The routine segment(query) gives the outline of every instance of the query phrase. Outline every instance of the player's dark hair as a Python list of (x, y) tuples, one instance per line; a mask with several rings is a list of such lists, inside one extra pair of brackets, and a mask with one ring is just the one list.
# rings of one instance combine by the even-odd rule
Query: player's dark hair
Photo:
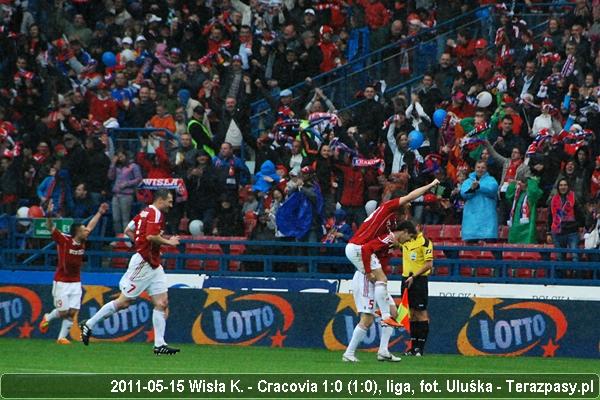
[(154, 192), (153, 200), (155, 201), (159, 199), (166, 200), (170, 194), (170, 191), (167, 189), (159, 189)]
[(77, 233), (78, 229), (82, 227), (84, 225), (80, 223), (73, 223), (70, 227), (69, 233), (71, 237), (74, 237)]
[(412, 235), (416, 235), (417, 233), (416, 227), (411, 221), (407, 220), (406, 220), (397, 225), (397, 230), (400, 231), (405, 231), (409, 234)]

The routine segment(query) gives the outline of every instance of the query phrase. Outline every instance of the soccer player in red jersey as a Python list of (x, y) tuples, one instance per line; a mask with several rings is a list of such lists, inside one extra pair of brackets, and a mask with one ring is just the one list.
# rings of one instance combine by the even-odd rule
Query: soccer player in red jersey
[(106, 304), (89, 320), (80, 323), (83, 344), (88, 345), (92, 332), (93, 327), (100, 321), (127, 307), (146, 289), (151, 298), (154, 306), (152, 318), (154, 330), (154, 353), (158, 355), (176, 353), (180, 350), (168, 346), (164, 339), (168, 309), (168, 301), (166, 277), (163, 268), (160, 263), (160, 245), (179, 246), (179, 239), (176, 235), (169, 238), (163, 236), (165, 220), (164, 213), (173, 207), (173, 195), (167, 190), (160, 189), (155, 192), (153, 204), (143, 210), (134, 218), (135, 228), (135, 247), (136, 253), (132, 256), (127, 271), (122, 278), (119, 284), (122, 294), (116, 299)]
[[(423, 195), (440, 182), (436, 179), (429, 184), (416, 189), (405, 196), (387, 201), (375, 210), (363, 223), (347, 245), (345, 249), (346, 256), (360, 273), (365, 274), (368, 281), (374, 282), (374, 299), (382, 315), (382, 326), (387, 327), (401, 327), (399, 323), (392, 318), (390, 311), (389, 294), (387, 288), (387, 279), (376, 251), (368, 251), (372, 241), (386, 236), (392, 232), (393, 227), (398, 225), (400, 218), (397, 214), (403, 206)], [(351, 341), (356, 343), (356, 347), (363, 340), (367, 333), (367, 327), (360, 323), (355, 328)], [(343, 360), (348, 361), (357, 361), (353, 355), (348, 358), (345, 353)], [(391, 335), (392, 329), (383, 329), (382, 334)]]
[(71, 344), (67, 338), (75, 316), (80, 308), (82, 291), (81, 286), (80, 271), (82, 266), (85, 249), (85, 241), (100, 219), (107, 211), (109, 206), (105, 203), (101, 204), (97, 212), (86, 226), (76, 222), (70, 226), (70, 235), (65, 235), (54, 227), (51, 216), (53, 212), (53, 204), (50, 200), (47, 209), (47, 227), (57, 245), (58, 262), (53, 282), (53, 296), (55, 309), (43, 316), (38, 328), (43, 335), (48, 331), (50, 322), (55, 319), (62, 319), (62, 323), (57, 340), (58, 344)]
[[(366, 333), (373, 323), (375, 318), (375, 304), (374, 291), (375, 285), (365, 274), (357, 270), (354, 275), (352, 282), (352, 291), (356, 306), (357, 311), (360, 315), (360, 320), (358, 325), (360, 329), (356, 328), (351, 340), (343, 356), (343, 361), (352, 362), (358, 362), (355, 353), (360, 343), (365, 337), (359, 334), (363, 332)], [(362, 251), (364, 255), (370, 259), (372, 255), (376, 255), (377, 263), (380, 263), (381, 269), (385, 271), (389, 269), (390, 252), (394, 246), (399, 245), (398, 239), (399, 235), (394, 226), (390, 226), (390, 233), (383, 235), (372, 240), (362, 246)], [(393, 326), (383, 325), (381, 330), (380, 345), (377, 355), (377, 361), (386, 361), (397, 362), (402, 360), (390, 353), (388, 348), (390, 339), (394, 329)], [(397, 312), (393, 298), (388, 294), (386, 310), (389, 310), (390, 317), (395, 320), (397, 316)]]

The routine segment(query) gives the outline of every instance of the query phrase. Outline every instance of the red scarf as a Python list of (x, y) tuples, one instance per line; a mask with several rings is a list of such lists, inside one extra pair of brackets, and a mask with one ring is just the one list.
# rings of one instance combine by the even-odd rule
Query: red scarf
[[(521, 208), (521, 216), (519, 222), (521, 224), (528, 224), (530, 221), (530, 210), (528, 202), (528, 196), (525, 192)], [(509, 221), (508, 219), (507, 224), (510, 228), (513, 224), (513, 219), (516, 211), (516, 207), (522, 191), (521, 186), (517, 185), (510, 214)]]
[(523, 161), (519, 159), (520, 160), (511, 160), (504, 179), (504, 182), (509, 182), (515, 178), (518, 167), (522, 164)]
[(552, 233), (561, 234), (561, 225), (563, 221), (568, 222), (575, 221), (575, 211), (574, 207), (575, 199), (575, 195), (573, 191), (569, 191), (566, 196), (564, 203), (561, 196), (558, 192), (552, 199), (551, 204), (552, 222), (551, 229)]

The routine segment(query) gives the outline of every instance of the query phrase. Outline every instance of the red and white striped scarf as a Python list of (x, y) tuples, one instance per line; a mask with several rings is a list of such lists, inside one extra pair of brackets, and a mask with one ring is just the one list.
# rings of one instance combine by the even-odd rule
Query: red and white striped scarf
[[(521, 207), (521, 216), (519, 222), (521, 224), (528, 224), (530, 221), (530, 208), (528, 202), (528, 196), (526, 192), (525, 193)], [(514, 197), (509, 219), (506, 224), (510, 227), (513, 225), (513, 221), (516, 210), (517, 204), (521, 195), (522, 190), (520, 185), (517, 185), (516, 191)]]

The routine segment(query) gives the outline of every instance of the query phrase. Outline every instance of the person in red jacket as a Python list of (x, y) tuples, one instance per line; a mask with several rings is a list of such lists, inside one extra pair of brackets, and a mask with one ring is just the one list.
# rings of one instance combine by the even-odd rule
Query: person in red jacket
[(322, 73), (327, 72), (333, 69), (337, 66), (336, 59), (340, 57), (341, 54), (336, 44), (332, 41), (333, 29), (327, 25), (323, 25), (320, 29), (320, 41), (318, 45), (320, 48), (323, 55), (322, 61), (320, 65), (320, 70)]
[(91, 118), (89, 119), (98, 121), (102, 123), (111, 118), (117, 118), (118, 114), (118, 105), (116, 101), (112, 99), (108, 90), (107, 83), (101, 82), (97, 88), (97, 94), (94, 94), (90, 91), (87, 96), (89, 106), (89, 110)]
[(382, 4), (380, 0), (358, 0), (357, 3), (364, 9), (365, 13), (365, 19), (368, 25), (371, 30), (376, 30), (389, 24), (391, 18), (390, 11)]
[[(142, 168), (146, 178), (156, 179), (173, 178), (168, 156), (163, 146), (159, 145), (155, 147), (152, 144), (152, 139), (142, 139), (142, 146), (136, 157), (136, 161)], [(148, 150), (152, 149), (154, 149), (154, 157), (152, 160), (148, 155)]]

